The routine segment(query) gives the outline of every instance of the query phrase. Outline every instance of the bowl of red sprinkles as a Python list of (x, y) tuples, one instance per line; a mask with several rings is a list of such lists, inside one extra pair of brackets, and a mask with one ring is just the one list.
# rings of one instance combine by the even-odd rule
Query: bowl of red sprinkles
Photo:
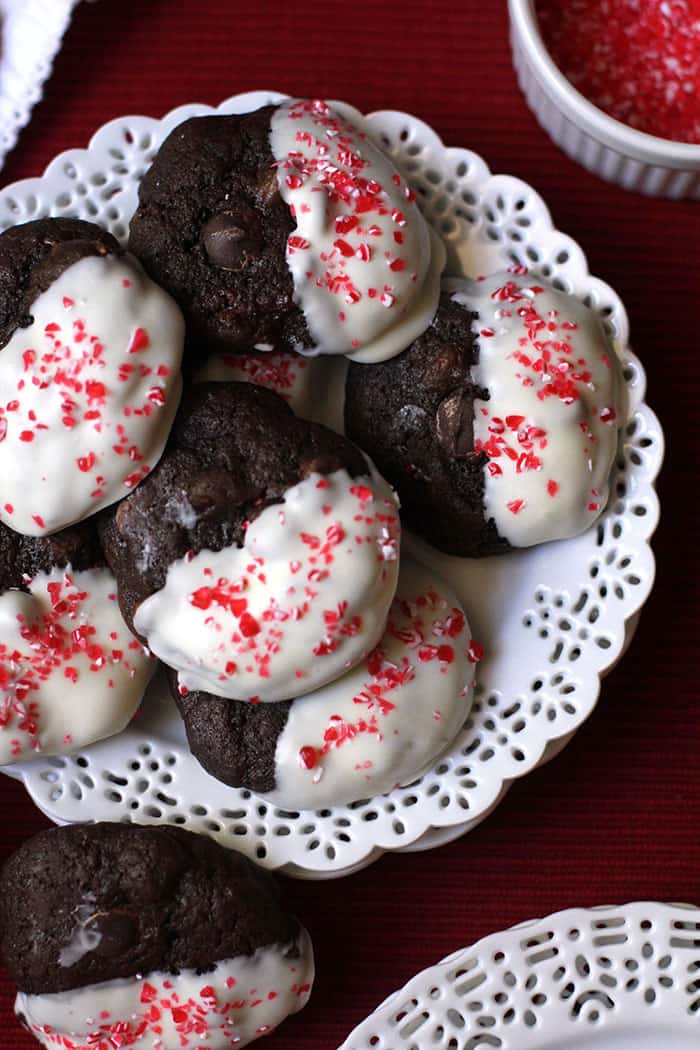
[(658, 197), (700, 199), (700, 0), (509, 0), (513, 57), (522, 91), (542, 126), (565, 152), (593, 173), (630, 190)]

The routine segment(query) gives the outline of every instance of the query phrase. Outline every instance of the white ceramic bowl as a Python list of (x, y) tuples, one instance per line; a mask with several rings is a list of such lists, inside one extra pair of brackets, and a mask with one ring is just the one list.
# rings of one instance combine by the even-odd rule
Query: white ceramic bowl
[(540, 33), (534, 9), (534, 0), (509, 0), (513, 58), (521, 88), (541, 125), (566, 153), (596, 175), (630, 190), (657, 197), (700, 199), (700, 145), (675, 142), (638, 131), (607, 115), (576, 90), (557, 67), (546, 49)]

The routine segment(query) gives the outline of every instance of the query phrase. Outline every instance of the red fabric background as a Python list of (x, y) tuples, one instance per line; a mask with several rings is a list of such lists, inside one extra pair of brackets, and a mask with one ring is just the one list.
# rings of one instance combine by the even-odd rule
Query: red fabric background
[[(473, 833), (433, 853), (388, 856), (352, 878), (317, 884), (287, 881), (288, 898), (311, 930), (317, 950), (318, 978), (311, 1004), (264, 1045), (277, 1048), (330, 1050), (393, 989), (452, 950), (508, 925), (570, 906), (652, 899), (697, 902), (700, 855), (697, 744), (700, 731), (698, 696), (697, 519), (693, 511), (700, 446), (697, 403), (700, 390), (698, 204), (649, 201), (598, 181), (564, 157), (536, 124), (520, 95), (511, 66), (505, 0), (446, 0), (322, 5), (299, 1), (236, 4), (228, 0), (104, 0), (79, 6), (43, 100), (1, 175), (4, 182), (39, 174), (57, 151), (86, 144), (92, 132), (108, 119), (130, 113), (160, 114), (192, 100), (215, 103), (233, 93), (258, 88), (347, 99), (363, 110), (394, 108), (414, 113), (432, 125), (448, 144), (470, 147), (484, 156), (493, 170), (517, 175), (534, 185), (547, 201), (557, 225), (582, 243), (594, 272), (619, 291), (630, 312), (633, 342), (649, 373), (650, 401), (665, 425), (670, 450), (660, 486), (664, 517), (655, 541), (660, 577), (627, 658), (605, 682), (599, 708), (560, 757), (516, 785), (494, 814)], [(17, 784), (2, 779), (2, 855), (46, 824)], [(0, 985), (0, 1048), (29, 1050), (33, 1041), (16, 1028), (11, 1011), (13, 990), (6, 978)]]

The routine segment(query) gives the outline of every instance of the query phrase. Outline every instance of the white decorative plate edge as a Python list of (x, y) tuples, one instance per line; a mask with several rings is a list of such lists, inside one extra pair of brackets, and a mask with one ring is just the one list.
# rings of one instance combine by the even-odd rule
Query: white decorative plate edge
[[(606, 1036), (621, 1037), (631, 1029), (639, 1047), (690, 1048), (700, 1036), (700, 910), (692, 905), (639, 901), (624, 905), (569, 909), (492, 934), (414, 976), (356, 1027), (338, 1050), (422, 1050), (458, 1047), (462, 1050), (542, 1050), (565, 1045), (573, 1048), (580, 1037), (587, 1048), (594, 1034), (601, 1049), (606, 1046)], [(664, 1041), (647, 1043), (638, 1029), (646, 1027), (652, 1040), (662, 1032)], [(688, 1036), (680, 1045), (671, 1040)]]
[(6, 5), (2, 18), (2, 55), (0, 59), (0, 168), (6, 156), (14, 147), (21, 131), (29, 122), (32, 110), (42, 97), (44, 84), (51, 75), (54, 60), (59, 51), (73, 12), (79, 0), (17, 0)]
[[(447, 242), (452, 272), (484, 273), (510, 263), (525, 263), (563, 289), (578, 295), (601, 314), (623, 355), (629, 396), (629, 419), (620, 448), (617, 482), (611, 502), (596, 528), (570, 542), (469, 565), (470, 573), (501, 572), (509, 559), (528, 558), (527, 565), (548, 564), (521, 622), (528, 653), (538, 652), (537, 676), (513, 696), (484, 688), (455, 747), (420, 782), (363, 803), (314, 813), (290, 814), (210, 779), (191, 759), (184, 778), (196, 793), (183, 801), (176, 799), (180, 741), (152, 739), (141, 720), (123, 734), (74, 756), (34, 760), (14, 768), (38, 806), (56, 822), (89, 819), (169, 820), (210, 834), (250, 854), (263, 864), (303, 878), (328, 878), (359, 870), (389, 849), (426, 848), (475, 826), (495, 805), (513, 781), (536, 767), (557, 740), (568, 739), (595, 707), (602, 675), (615, 663), (630, 637), (625, 625), (638, 614), (653, 584), (654, 560), (648, 541), (658, 521), (659, 507), (653, 485), (663, 457), (663, 434), (654, 413), (644, 404), (645, 378), (641, 364), (626, 346), (629, 325), (623, 305), (608, 285), (589, 275), (585, 255), (571, 239), (553, 228), (547, 208), (532, 188), (511, 176), (491, 175), (484, 161), (471, 151), (445, 147), (431, 128), (407, 114), (383, 111), (365, 117), (345, 104), (345, 110), (377, 139), (413, 183), (424, 211)], [(0, 228), (47, 214), (74, 215), (100, 222), (124, 241), (139, 182), (164, 136), (186, 117), (208, 113), (246, 111), (285, 97), (275, 92), (252, 92), (224, 101), (217, 109), (201, 104), (180, 107), (159, 120), (138, 116), (119, 117), (96, 131), (87, 150), (68, 150), (51, 161), (43, 177), (16, 182), (0, 193)], [(548, 578), (558, 551), (569, 551), (589, 566), (582, 590)], [(430, 559), (425, 544), (415, 548)]]

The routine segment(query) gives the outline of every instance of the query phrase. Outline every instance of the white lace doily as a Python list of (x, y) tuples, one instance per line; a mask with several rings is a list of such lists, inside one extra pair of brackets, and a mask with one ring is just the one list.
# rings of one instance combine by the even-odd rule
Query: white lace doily
[(51, 72), (53, 61), (59, 49), (73, 10), (79, 0), (0, 0), (0, 168), (6, 155), (15, 145), (20, 131), (29, 121), (32, 109), (42, 97), (43, 86)]
[(471, 947), (459, 951), (414, 977), (354, 1030), (339, 1050), (544, 1050), (696, 1050), (700, 1042), (700, 910), (692, 906), (637, 902), (625, 906), (567, 910), (487, 937)]
[[(434, 565), (461, 594), (476, 637), (487, 651), (478, 671), (478, 694), (471, 716), (452, 750), (415, 784), (352, 806), (299, 814), (278, 810), (245, 790), (230, 789), (207, 775), (189, 753), (180, 721), (161, 681), (157, 678), (137, 720), (122, 734), (71, 757), (39, 758), (6, 770), (22, 777), (34, 801), (54, 821), (113, 819), (176, 823), (211, 834), (271, 867), (304, 877), (326, 878), (365, 866), (386, 850), (427, 848), (471, 828), (493, 809), (510, 784), (562, 745), (590, 714), (597, 700), (601, 676), (617, 660), (625, 643), (627, 622), (637, 613), (651, 589), (655, 567), (648, 540), (659, 518), (653, 483), (663, 456), (663, 436), (657, 419), (643, 402), (645, 382), (642, 366), (626, 347), (628, 331), (625, 309), (610, 287), (589, 275), (583, 251), (568, 237), (554, 229), (545, 204), (529, 186), (513, 177), (491, 175), (483, 160), (467, 150), (446, 148), (432, 130), (412, 116), (389, 111), (366, 116), (349, 111), (388, 150), (416, 189), (425, 212), (449, 245), (451, 273), (486, 274), (512, 262), (523, 263), (584, 300), (601, 314), (624, 357), (630, 408), (622, 438), (610, 505), (594, 529), (574, 539), (492, 559), (466, 561), (441, 555), (417, 541), (408, 541), (420, 558)], [(59, 154), (43, 177), (17, 183), (0, 194), (0, 227), (48, 214), (95, 219), (124, 241), (136, 200), (138, 182), (167, 132), (188, 116), (214, 112), (209, 106), (181, 106), (162, 120), (127, 116), (100, 128), (87, 149)], [(260, 92), (228, 99), (219, 112), (243, 111), (283, 96)]]

